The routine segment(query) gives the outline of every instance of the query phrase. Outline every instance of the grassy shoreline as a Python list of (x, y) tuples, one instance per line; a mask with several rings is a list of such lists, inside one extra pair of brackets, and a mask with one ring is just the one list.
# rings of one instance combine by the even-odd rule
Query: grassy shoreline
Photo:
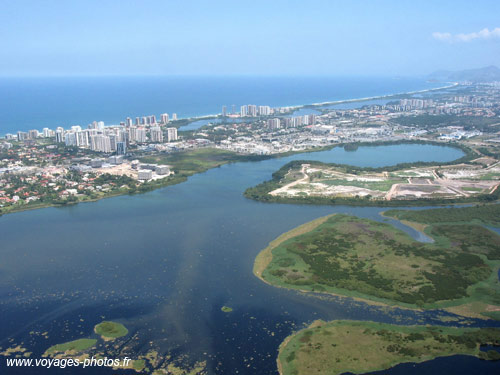
[(254, 262), (253, 272), (258, 278), (267, 283), (271, 285), (268, 281), (262, 278), (262, 273), (272, 260), (272, 250), (279, 245), (285, 241), (296, 236), (306, 233), (314, 229), (335, 214), (331, 214), (314, 220), (299, 226), (281, 235), (277, 238), (269, 243), (267, 247), (258, 254)]
[[(321, 228), (317, 228), (334, 215), (329, 215), (304, 224), (283, 234), (272, 242), (256, 256), (253, 270), (256, 277), (270, 285), (296, 290), (306, 293), (320, 293), (352, 298), (373, 305), (379, 305), (409, 309), (421, 311), (425, 309), (439, 309), (454, 313), (461, 312), (462, 316), (477, 317), (484, 319), (495, 317), (500, 308), (496, 294), (488, 296), (489, 291), (498, 294), (499, 290), (498, 273), (500, 262), (497, 258), (498, 254), (492, 249), (491, 258), (481, 253), (469, 253), (465, 250), (460, 250), (464, 255), (452, 251), (446, 243), (446, 238), (438, 237), (431, 232), (432, 226), (425, 227), (418, 223), (404, 223), (408, 225), (414, 225), (416, 229), (435, 240), (435, 244), (422, 244), (422, 248), (408, 258), (389, 254), (381, 258), (374, 266), (385, 279), (390, 280), (401, 272), (415, 275), (406, 280), (407, 276), (399, 281), (411, 285), (430, 285), (434, 291), (427, 291), (421, 296), (416, 294), (410, 298), (410, 294), (406, 294), (401, 291), (391, 298), (393, 292), (375, 293), (368, 294), (367, 291), (374, 291), (371, 282), (366, 285), (360, 281), (355, 283), (361, 283), (362, 289), (356, 289), (351, 284), (355, 281), (349, 282), (350, 287), (339, 287), (337, 283), (333, 284), (325, 284), (320, 281), (307, 263), (295, 254), (295, 249), (292, 253), (284, 250), (294, 243), (303, 244), (299, 246), (310, 246), (303, 243), (308, 237), (301, 236), (305, 234), (310, 236), (312, 232), (324, 231), (324, 224)], [(458, 266), (452, 267), (466, 267), (467, 271), (457, 271), (459, 276), (454, 282), (468, 287), (462, 292), (453, 292), (453, 296), (441, 294), (448, 288), (443, 286), (448, 282), (446, 278), (442, 279), (435, 279), (432, 274), (442, 267), (444, 261), (427, 254), (432, 254), (434, 248), (441, 249), (446, 257), (452, 257), (445, 262), (456, 262), (454, 257), (472, 257), (481, 269), (481, 277), (472, 279), (465, 275), (471, 272), (474, 274), (473, 268), (477, 266), (468, 265)], [(414, 241), (407, 235), (393, 227), (386, 224), (379, 223), (384, 232), (392, 228), (386, 235), (391, 236), (395, 235), (404, 237), (395, 237), (404, 240), (399, 247), (395, 245), (399, 249), (406, 247), (412, 248)], [(355, 219), (355, 223), (346, 222), (353, 219), (347, 219), (341, 215), (336, 219), (341, 221), (337, 225), (360, 226), (369, 225), (360, 219)], [(424, 268), (410, 272), (413, 266), (406, 271), (402, 269), (407, 266), (401, 263), (404, 258), (408, 266), (413, 263), (420, 264)], [(359, 260), (344, 269), (342, 267), (338, 272), (350, 272), (349, 267), (358, 272), (357, 264), (365, 261)], [(348, 252), (339, 259), (340, 263), (346, 265), (344, 258), (351, 259)], [(493, 233), (488, 231), (489, 235), (496, 241), (497, 236)], [(363, 259), (367, 255), (357, 254), (358, 259)], [(391, 264), (400, 264), (391, 271)], [(279, 250), (279, 255), (273, 254), (274, 250)], [(369, 231), (378, 230), (374, 228), (365, 229)], [(370, 278), (381, 278), (375, 274)], [(405, 300), (414, 300), (418, 302), (405, 302)], [(424, 274), (428, 279), (421, 279)], [(313, 283), (307, 281), (312, 277)], [(289, 280), (305, 280), (299, 282)], [(367, 252), (380, 251), (375, 249)], [(384, 267), (390, 267), (384, 272)], [(341, 277), (339, 283), (344, 283)], [(357, 238), (353, 231), (352, 236)], [(418, 278), (424, 281), (417, 282)], [(392, 272), (396, 272), (392, 277)]]
[[(303, 224), (284, 233), (274, 240), (270, 242), (268, 246), (259, 252), (254, 261), (253, 272), (255, 276), (265, 283), (272, 286), (281, 288), (290, 289), (290, 288), (280, 285), (274, 284), (262, 277), (262, 273), (273, 260), (272, 250), (284, 242), (292, 238), (308, 232), (314, 229), (336, 214), (331, 214)], [(303, 293), (307, 293), (326, 294), (338, 297), (347, 297), (370, 305), (385, 306), (391, 306), (390, 302), (382, 299), (378, 300), (365, 295), (350, 291), (344, 291), (340, 289), (336, 292), (328, 291), (313, 291), (301, 288), (293, 288), (293, 289)], [(421, 308), (410, 306), (397, 306), (404, 309), (422, 310)]]

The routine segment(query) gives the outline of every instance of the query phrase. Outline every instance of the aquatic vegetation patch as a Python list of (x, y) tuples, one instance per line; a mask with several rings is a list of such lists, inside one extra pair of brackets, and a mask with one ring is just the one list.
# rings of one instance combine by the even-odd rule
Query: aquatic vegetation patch
[(118, 338), (124, 336), (128, 334), (128, 330), (123, 324), (115, 322), (109, 321), (103, 321), (102, 323), (98, 324), (94, 327), (94, 331), (104, 339), (113, 339)]
[(60, 353), (69, 354), (73, 354), (80, 353), (84, 351), (93, 347), (97, 343), (97, 339), (79, 339), (51, 346), (46, 351), (43, 356), (50, 356), (55, 355)]

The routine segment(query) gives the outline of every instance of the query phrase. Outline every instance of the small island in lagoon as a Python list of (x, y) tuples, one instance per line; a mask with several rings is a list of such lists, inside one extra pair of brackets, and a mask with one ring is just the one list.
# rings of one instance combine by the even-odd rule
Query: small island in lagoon
[(43, 356), (54, 356), (60, 354), (68, 355), (77, 354), (85, 351), (90, 348), (94, 347), (97, 342), (97, 339), (79, 339), (71, 341), (65, 343), (53, 345), (46, 350)]
[[(88, 338), (81, 338), (49, 347), (45, 352), (43, 356), (66, 356), (81, 355), (88, 350), (94, 348), (98, 342), (98, 339)], [(128, 329), (123, 324), (111, 321), (104, 321), (94, 326), (94, 332), (99, 335), (102, 340), (109, 341), (128, 335)]]
[[(86, 338), (78, 339), (64, 343), (54, 345), (48, 348), (42, 356), (57, 359), (72, 359), (82, 364), (91, 359), (113, 358), (113, 363), (105, 366), (111, 367), (115, 370), (133, 370), (137, 373), (158, 375), (163, 374), (170, 374), (201, 375), (205, 373), (206, 363), (202, 361), (198, 361), (188, 365), (174, 361), (170, 355), (161, 356), (156, 349), (151, 349), (144, 354), (132, 357), (127, 350), (127, 345), (122, 345), (131, 338), (126, 337), (129, 333), (128, 329), (121, 323), (110, 321), (104, 321), (94, 326), (94, 333), (100, 336), (100, 339)], [(17, 352), (24, 353), (25, 349), (20, 347), (11, 349), (10, 352)], [(125, 337), (125, 341), (117, 343), (114, 340), (120, 339)], [(119, 364), (115, 363), (118, 358)]]
[(123, 324), (115, 322), (109, 321), (104, 321), (94, 327), (94, 332), (99, 335), (105, 340), (113, 340), (120, 337), (124, 336), (128, 334), (128, 330)]

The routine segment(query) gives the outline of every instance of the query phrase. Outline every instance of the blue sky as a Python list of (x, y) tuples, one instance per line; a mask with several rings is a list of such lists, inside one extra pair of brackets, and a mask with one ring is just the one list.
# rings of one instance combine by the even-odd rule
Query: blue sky
[(134, 75), (138, 74), (165, 75), (232, 75), (237, 74), (278, 75), (421, 75), (440, 69), (455, 70), (500, 64), (500, 1), (378, 1), (292, 0), (244, 1), (92, 0), (0, 0), (0, 76), (63, 75)]

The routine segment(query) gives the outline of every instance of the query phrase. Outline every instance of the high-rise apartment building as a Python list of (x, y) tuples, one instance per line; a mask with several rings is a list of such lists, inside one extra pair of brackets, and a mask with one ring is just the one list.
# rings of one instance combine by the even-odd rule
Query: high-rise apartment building
[(169, 120), (169, 115), (166, 113), (162, 114), (161, 115), (161, 124), (165, 125), (168, 124)]
[(247, 116), (248, 112), (248, 107), (245, 105), (244, 105), (240, 107), (240, 116), (243, 117)]
[(158, 126), (153, 126), (155, 127), (151, 127), (150, 132), (150, 137), (152, 142), (163, 142), (163, 133), (162, 129)]
[(110, 137), (102, 134), (91, 135), (90, 146), (91, 150), (95, 151), (108, 153), (112, 152), (111, 145)]
[(139, 128), (137, 128), (136, 135), (136, 142), (140, 143), (144, 143), (148, 141), (147, 140), (146, 129), (141, 127)]
[(273, 118), (275, 119), (271, 119), (267, 120), (267, 127), (272, 130), (275, 130), (280, 128), (280, 119), (278, 118)]
[(171, 127), (166, 129), (167, 131), (167, 141), (169, 142), (173, 141), (177, 141), (178, 137), (177, 132), (177, 128)]

